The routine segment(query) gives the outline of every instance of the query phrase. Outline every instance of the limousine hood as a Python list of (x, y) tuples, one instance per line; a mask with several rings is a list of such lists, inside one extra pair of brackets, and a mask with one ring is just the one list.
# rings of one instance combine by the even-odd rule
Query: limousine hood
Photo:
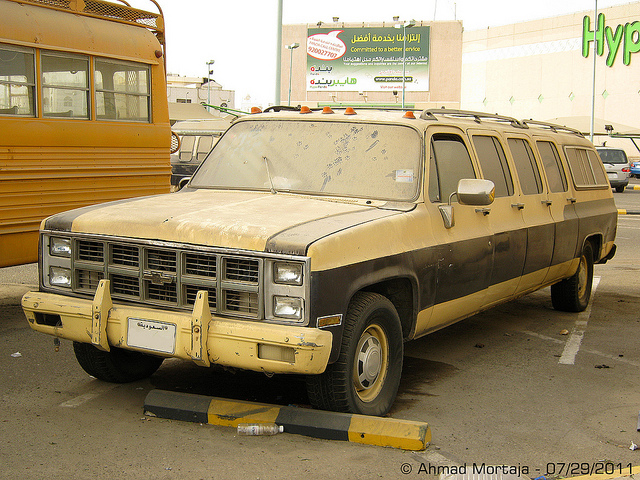
[(232, 191), (202, 190), (187, 190), (172, 194), (125, 200), (81, 208), (49, 217), (43, 224), (44, 229), (80, 233), (174, 242), (246, 250), (305, 255), (309, 245), (318, 239), (353, 226), (399, 213), (398, 211), (376, 208), (369, 206), (284, 194)]

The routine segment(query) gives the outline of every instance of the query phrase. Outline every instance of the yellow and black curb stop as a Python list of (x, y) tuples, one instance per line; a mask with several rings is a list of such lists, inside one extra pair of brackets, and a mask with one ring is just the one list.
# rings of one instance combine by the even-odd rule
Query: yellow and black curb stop
[(357, 443), (398, 448), (406, 450), (424, 450), (431, 440), (431, 431), (428, 423), (402, 420), (385, 417), (379, 417), (322, 411), (296, 407), (270, 405), (251, 402), (230, 400), (206, 396), (160, 390), (151, 390), (144, 401), (144, 413), (162, 418), (224, 426), (236, 427), (240, 423), (275, 423), (283, 426), (285, 432), (323, 439), (348, 441)]

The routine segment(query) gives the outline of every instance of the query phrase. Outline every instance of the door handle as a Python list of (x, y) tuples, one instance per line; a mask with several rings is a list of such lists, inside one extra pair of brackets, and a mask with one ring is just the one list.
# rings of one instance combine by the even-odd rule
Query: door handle
[(476, 208), (475, 211), (477, 213), (481, 213), (485, 216), (489, 214), (491, 210), (490, 208)]
[(569, 197), (571, 198), (567, 198), (567, 201), (573, 204), (575, 204), (577, 201), (577, 199), (573, 197)]
[(547, 199), (541, 201), (542, 204), (547, 206), (551, 206), (553, 202), (551, 200)]
[(519, 210), (521, 210), (525, 208), (525, 204), (523, 203), (515, 203), (510, 205), (512, 206), (510, 207), (517, 208)]

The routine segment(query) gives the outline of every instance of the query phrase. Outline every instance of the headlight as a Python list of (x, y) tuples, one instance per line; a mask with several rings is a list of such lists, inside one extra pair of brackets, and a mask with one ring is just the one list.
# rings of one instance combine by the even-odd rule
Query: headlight
[(49, 249), (52, 256), (71, 257), (71, 238), (50, 237)]
[(303, 265), (298, 263), (284, 263), (278, 262), (274, 264), (274, 281), (276, 284), (295, 285), (302, 285), (303, 281)]
[(274, 296), (274, 315), (277, 317), (296, 320), (302, 320), (303, 316), (303, 303), (302, 298), (294, 297)]
[(71, 287), (71, 269), (57, 267), (51, 266), (49, 270), (49, 281), (50, 285), (54, 286), (63, 287)]

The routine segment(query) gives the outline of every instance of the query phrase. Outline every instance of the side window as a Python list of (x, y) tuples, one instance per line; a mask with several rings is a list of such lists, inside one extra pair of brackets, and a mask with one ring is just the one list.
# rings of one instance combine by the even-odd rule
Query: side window
[(96, 113), (98, 119), (150, 122), (150, 71), (149, 66), (143, 64), (119, 62), (114, 60), (96, 59), (95, 63)]
[(495, 191), (496, 197), (509, 196), (514, 194), (513, 182), (503, 149), (497, 138), (490, 136), (474, 135), (473, 141), (483, 173), (485, 179), (493, 181), (495, 185)]
[(597, 155), (590, 150), (584, 148), (574, 147), (566, 147), (566, 152), (572, 176), (576, 187), (607, 186), (608, 182), (602, 170), (602, 166), (597, 161)]
[(429, 181), (429, 197), (432, 202), (447, 202), (450, 195), (457, 190), (458, 181), (462, 179), (476, 178), (468, 151), (461, 137), (451, 134), (436, 134), (431, 138)]
[(34, 51), (30, 49), (0, 45), (0, 115), (12, 115), (35, 116), (34, 96), (35, 88), (35, 74)]
[(568, 186), (565, 173), (560, 158), (559, 154), (555, 146), (552, 142), (544, 141), (538, 141), (537, 146), (540, 153), (551, 192), (556, 193), (567, 191)]
[(88, 102), (89, 88), (89, 58), (82, 56), (74, 56), (60, 53), (45, 52), (41, 53), (42, 77), (43, 115), (47, 117), (54, 117), (89, 118)]
[(596, 182), (599, 185), (608, 184), (608, 179), (604, 170), (602, 162), (598, 157), (595, 151), (587, 150), (588, 158), (595, 176)]
[(518, 138), (510, 138), (508, 141), (509, 148), (512, 154), (522, 190), (525, 195), (540, 193), (543, 191), (541, 177), (531, 148), (528, 141)]

